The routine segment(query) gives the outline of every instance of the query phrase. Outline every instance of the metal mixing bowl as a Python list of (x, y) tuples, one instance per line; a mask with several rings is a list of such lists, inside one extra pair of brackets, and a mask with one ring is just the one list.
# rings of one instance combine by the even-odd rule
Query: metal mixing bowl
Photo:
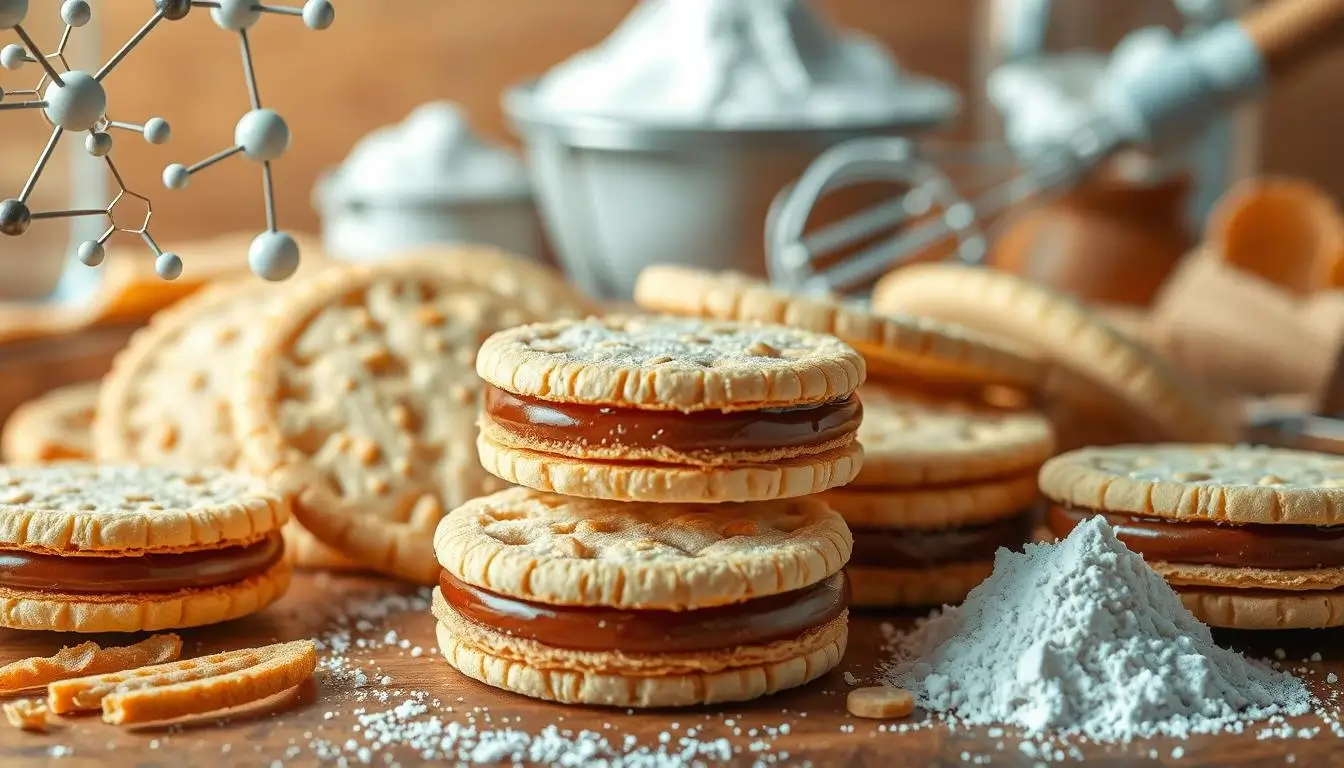
[(907, 136), (947, 121), (960, 105), (954, 92), (943, 85), (920, 79), (917, 87), (935, 89), (918, 100), (920, 108), (882, 122), (837, 126), (748, 128), (651, 125), (613, 118), (559, 113), (536, 100), (532, 83), (508, 89), (502, 102), (516, 132), (522, 137), (542, 216), (559, 259), (572, 280), (590, 293), (600, 298), (629, 299), (637, 275), (647, 264), (672, 263), (765, 275), (764, 232), (770, 201), (783, 186), (798, 176), (819, 153), (842, 141), (866, 135)]

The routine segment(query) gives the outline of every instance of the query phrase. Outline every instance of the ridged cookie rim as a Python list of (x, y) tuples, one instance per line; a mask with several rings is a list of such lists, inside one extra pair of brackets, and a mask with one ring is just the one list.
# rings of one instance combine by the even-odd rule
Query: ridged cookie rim
[(997, 317), (1032, 323), (1032, 341), (1004, 332), (1002, 326), (993, 329), (1015, 341), (1040, 346), (1060, 368), (1079, 370), (1090, 381), (1134, 409), (1150, 415), (1152, 421), (1170, 432), (1169, 438), (1193, 441), (1225, 441), (1234, 438), (1237, 429), (1228, 425), (1196, 385), (1149, 350), (1129, 338), (1070, 297), (1033, 282), (992, 268), (945, 264), (914, 264), (889, 273), (875, 287), (872, 303), (880, 308), (901, 308), (934, 316), (960, 314), (946, 318), (986, 332), (991, 331), (966, 322), (964, 314), (932, 310), (927, 302), (911, 301), (915, 297), (932, 294), (944, 296), (955, 292), (961, 305), (973, 305), (980, 314), (990, 305)]
[(1083, 462), (1084, 458), (1147, 450), (1202, 453), (1235, 450), (1248, 455), (1271, 453), (1289, 458), (1297, 457), (1338, 461), (1344, 468), (1344, 458), (1290, 449), (1212, 444), (1160, 443), (1149, 445), (1130, 445), (1082, 448), (1053, 457), (1042, 466), (1038, 476), (1042, 493), (1055, 502), (1102, 512), (1131, 513), (1177, 520), (1326, 526), (1344, 523), (1344, 482), (1338, 487), (1294, 487), (1279, 485), (1235, 485), (1174, 481), (1146, 481), (1106, 472)]
[(288, 589), (292, 574), (291, 566), (282, 559), (265, 572), (239, 581), (203, 589), (190, 589), (167, 593), (123, 593), (107, 596), (67, 596), (72, 599), (54, 599), (51, 593), (0, 588), (0, 626), (11, 629), (90, 633), (160, 631), (213, 625), (259, 612), (280, 599)]
[(507, 482), (545, 492), (570, 496), (621, 501), (654, 501), (672, 503), (714, 504), (724, 502), (770, 501), (811, 495), (852, 482), (861, 469), (863, 449), (857, 440), (822, 454), (803, 456), (770, 464), (750, 464), (703, 467), (649, 463), (606, 462), (576, 459), (500, 445), (483, 433), (477, 436), (477, 453), (484, 470)]
[(1029, 512), (1039, 498), (1036, 476), (1032, 474), (958, 485), (926, 488), (901, 488), (888, 491), (848, 486), (821, 493), (819, 497), (842, 516), (851, 528), (882, 529), (938, 530), (987, 524)]
[(780, 291), (763, 282), (743, 279), (730, 273), (716, 272), (669, 264), (646, 266), (638, 275), (634, 289), (634, 303), (649, 310), (704, 318), (778, 324), (836, 336), (857, 349), (868, 359), (870, 376), (900, 383), (901, 372), (941, 374), (968, 381), (1035, 390), (1043, 382), (1049, 368), (1045, 362), (1009, 341), (991, 338), (956, 324), (914, 315), (879, 313), (831, 298), (799, 296)]
[[(847, 625), (827, 645), (794, 658), (768, 664), (709, 673), (668, 676), (601, 675), (565, 670), (542, 670), (488, 654), (455, 638), (443, 624), (436, 622), (436, 639), (445, 662), (460, 673), (483, 684), (533, 698), (561, 703), (634, 708), (690, 706), (748, 701), (807, 684), (836, 668), (844, 656), (848, 639)], [(466, 669), (469, 662), (480, 671)], [(572, 690), (574, 694), (554, 692)]]
[(1273, 594), (1262, 592), (1240, 595), (1236, 589), (1216, 590), (1178, 587), (1176, 591), (1184, 606), (1200, 621), (1214, 627), (1250, 630), (1316, 629), (1344, 626), (1344, 591), (1327, 591)]
[[(853, 539), (842, 518), (822, 501), (806, 498), (775, 502), (787, 506), (779, 515), (796, 510), (809, 521), (805, 539), (799, 539), (801, 526), (790, 530), (787, 544), (772, 545), (769, 554), (697, 556), (673, 562), (643, 565), (568, 556), (541, 559), (528, 553), (515, 553), (508, 545), (483, 533), (479, 520), (494, 505), (522, 512), (510, 519), (554, 514), (554, 509), (572, 504), (588, 519), (605, 510), (629, 516), (635, 511), (628, 503), (572, 499), (519, 487), (469, 501), (444, 517), (433, 536), (437, 564), (458, 579), (481, 588), (533, 602), (569, 605), (640, 609), (690, 610), (729, 604), (806, 588), (840, 571), (852, 553)], [(764, 514), (766, 504), (715, 507), (659, 504), (654, 513), (722, 516), (725, 523), (741, 520), (744, 515)], [(548, 511), (531, 509), (534, 504)]]
[(482, 344), (475, 364), (478, 375), (489, 384), (515, 394), (553, 401), (633, 409), (697, 411), (706, 410), (747, 410), (819, 404), (851, 395), (863, 382), (866, 374), (865, 360), (858, 352), (833, 336), (774, 325), (715, 321), (719, 326), (728, 323), (744, 328), (756, 327), (807, 336), (826, 356), (792, 360), (793, 366), (780, 365), (778, 372), (765, 372), (758, 368), (659, 368), (655, 366), (602, 365), (596, 362), (571, 360), (551, 352), (535, 350), (521, 341), (531, 335), (556, 334), (573, 325), (594, 322), (607, 324), (627, 320), (686, 319), (660, 316), (609, 314), (598, 318), (532, 323), (495, 333)]
[[(206, 473), (245, 480), (249, 494), (229, 502), (184, 509), (166, 509), (138, 512), (67, 511), (45, 507), (25, 508), (27, 502), (7, 503), (0, 500), (0, 547), (42, 553), (99, 552), (134, 556), (147, 553), (170, 553), (217, 549), (248, 544), (280, 530), (293, 511), (288, 496), (274, 491), (265, 481), (250, 474), (216, 469), (193, 471), (131, 466), (134, 471), (165, 471), (185, 475)], [(101, 465), (89, 462), (70, 461), (30, 465), (0, 466), (0, 480), (16, 472), (54, 470), (69, 466), (85, 469), (128, 469), (119, 465)]]

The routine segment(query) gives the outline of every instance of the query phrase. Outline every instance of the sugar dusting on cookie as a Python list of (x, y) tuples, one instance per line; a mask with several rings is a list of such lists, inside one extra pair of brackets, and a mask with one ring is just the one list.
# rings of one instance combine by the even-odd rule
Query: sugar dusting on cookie
[(1122, 741), (1158, 735), (1177, 736), (1244, 729), (1247, 723), (1308, 712), (1314, 700), (1301, 680), (1214, 644), (1210, 630), (1187, 611), (1176, 594), (1143, 560), (1117, 540), (1105, 519), (1095, 518), (1078, 526), (1066, 540), (1057, 544), (1028, 545), (1024, 554), (1000, 549), (992, 577), (973, 591), (962, 606), (946, 608), (895, 639), (895, 656), (883, 673), (887, 683), (913, 690), (924, 709), (951, 714), (968, 725), (1015, 725), (1030, 735), (1047, 731), (1099, 741)]

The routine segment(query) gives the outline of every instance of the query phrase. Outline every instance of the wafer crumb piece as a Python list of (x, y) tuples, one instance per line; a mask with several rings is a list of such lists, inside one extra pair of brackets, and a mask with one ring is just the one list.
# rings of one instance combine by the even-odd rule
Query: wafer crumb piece
[(182, 642), (178, 635), (167, 633), (154, 635), (138, 643), (128, 646), (104, 648), (91, 641), (63, 648), (53, 656), (28, 658), (0, 667), (0, 694), (7, 694), (47, 685), (53, 682), (91, 675), (110, 673), (177, 660), (180, 655)]
[(57, 713), (102, 708), (104, 721), (116, 724), (152, 722), (217, 711), (255, 702), (297, 686), (313, 673), (316, 665), (316, 649), (311, 639), (249, 649), (237, 650), (193, 659), (145, 667), (121, 673), (89, 677), (52, 684), (48, 690), (49, 706)]
[(915, 710), (915, 700), (913, 694), (902, 688), (880, 686), (855, 689), (848, 694), (846, 703), (848, 712), (857, 717), (873, 719), (897, 719), (907, 717)]
[(22, 699), (4, 703), (3, 709), (6, 720), (13, 726), (25, 731), (44, 733), (48, 731), (48, 719), (49, 710), (46, 702), (40, 699)]

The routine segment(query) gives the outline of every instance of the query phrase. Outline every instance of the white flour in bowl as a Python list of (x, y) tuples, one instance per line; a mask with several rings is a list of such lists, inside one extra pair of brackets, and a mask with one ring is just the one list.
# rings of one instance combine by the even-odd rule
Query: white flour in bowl
[(896, 659), (883, 670), (887, 683), (913, 690), (924, 709), (952, 714), (968, 724), (1015, 724), (1031, 735), (1051, 731), (1106, 742), (1158, 735), (1183, 736), (1238, 728), (1240, 723), (1308, 712), (1313, 699), (1301, 680), (1214, 644), (1209, 628), (1193, 617), (1167, 583), (1115, 537), (1105, 520), (1098, 517), (1077, 526), (1068, 538), (1057, 544), (1028, 545), (1024, 553), (999, 550), (992, 576), (972, 592), (962, 606), (943, 609), (896, 642)]

